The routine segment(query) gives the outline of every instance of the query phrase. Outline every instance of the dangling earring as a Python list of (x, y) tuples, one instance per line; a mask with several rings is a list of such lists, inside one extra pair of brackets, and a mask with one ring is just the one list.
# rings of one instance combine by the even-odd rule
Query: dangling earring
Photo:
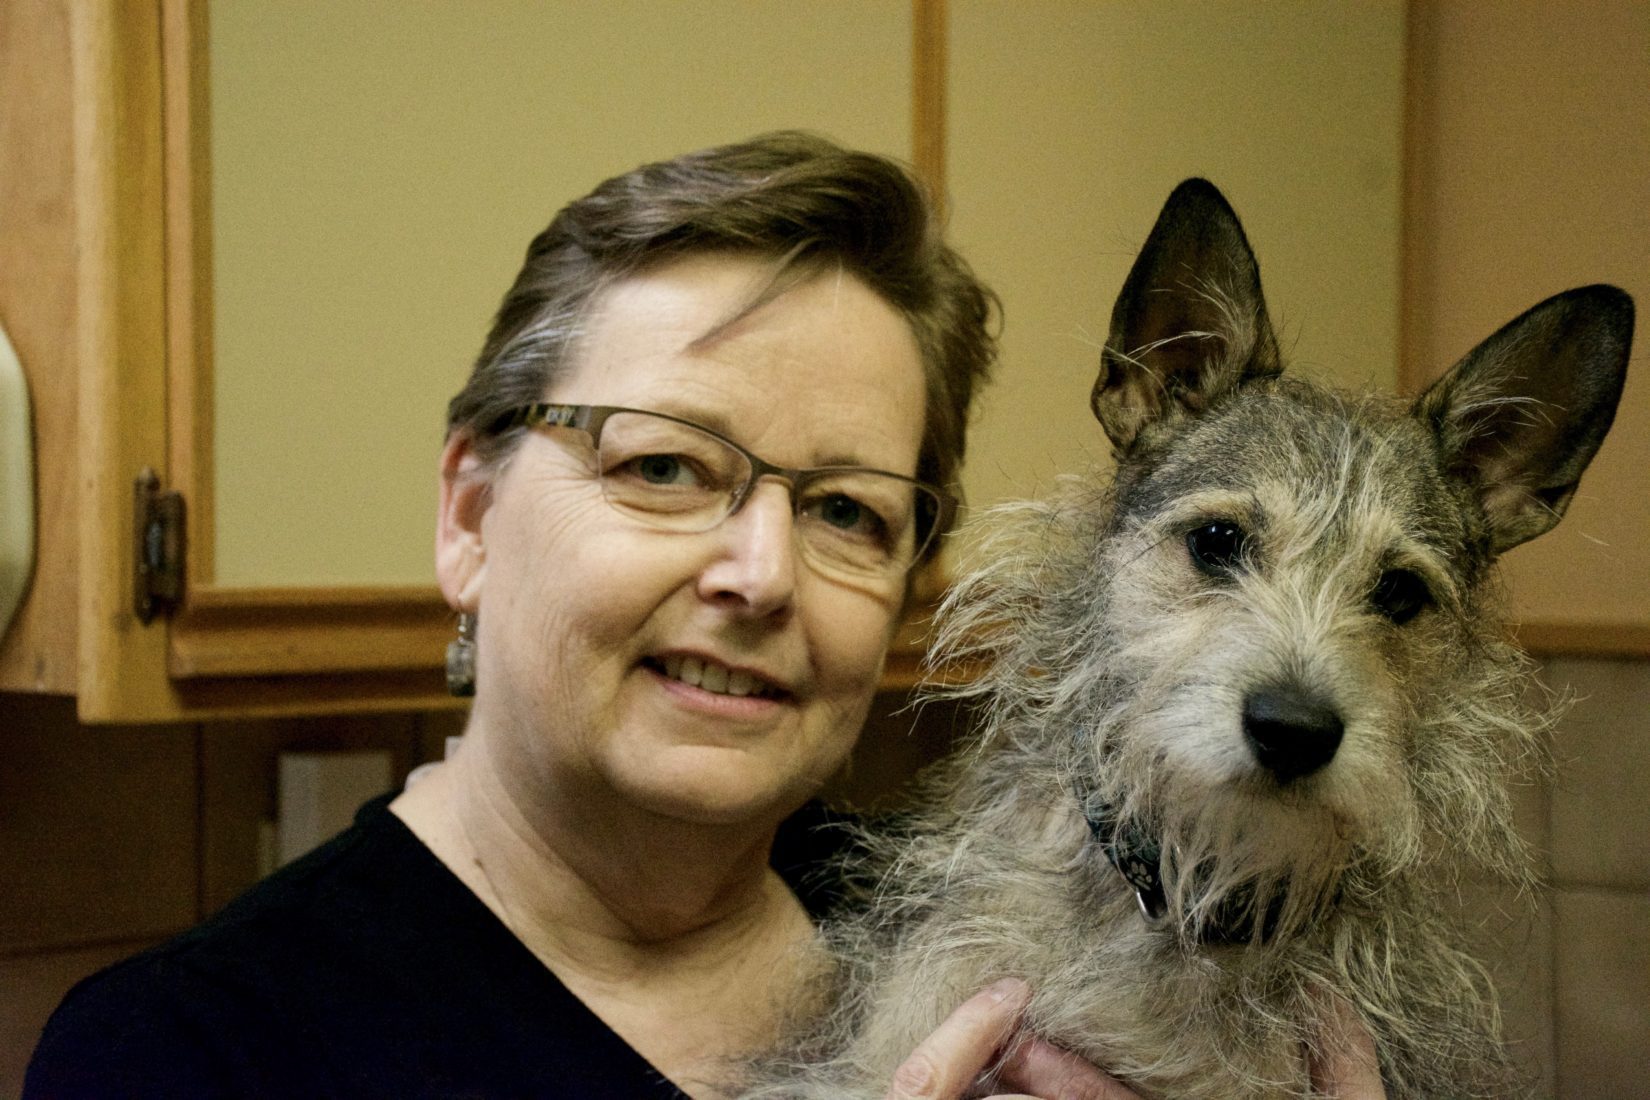
[(445, 666), (447, 689), (454, 697), (472, 697), (475, 692), (476, 677), (475, 664), (476, 644), (474, 636), (476, 619), (474, 613), (460, 612), (457, 625), (458, 638), (447, 646)]

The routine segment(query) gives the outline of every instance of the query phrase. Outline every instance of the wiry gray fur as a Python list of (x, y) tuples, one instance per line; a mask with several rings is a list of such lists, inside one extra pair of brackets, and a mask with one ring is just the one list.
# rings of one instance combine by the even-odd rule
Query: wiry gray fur
[[(805, 1027), (753, 1096), (882, 1097), (896, 1066), (966, 997), (1003, 975), (1025, 978), (1035, 991), (1027, 1028), (1104, 1066), (1145, 1095), (1183, 1100), (1310, 1096), (1305, 1057), (1322, 1049), (1327, 998), (1345, 998), (1374, 1035), (1390, 1096), (1502, 1097), (1516, 1092), (1490, 983), (1451, 919), (1463, 875), (1489, 876), (1527, 891), (1535, 884), (1509, 814), (1508, 777), (1543, 764), (1547, 714), (1528, 708), (1527, 662), (1506, 640), (1491, 571), (1494, 555), (1555, 523), (1613, 414), (1631, 337), (1631, 301), (1613, 288), (1584, 288), (1547, 301), (1496, 334), (1411, 407), (1391, 397), (1342, 395), (1283, 377), (1252, 257), (1231, 209), (1209, 184), (1190, 180), (1172, 196), (1120, 298), (1094, 404), (1118, 454), (1115, 478), (1070, 477), (1050, 500), (1007, 506), (942, 611), (937, 661), (976, 673), (950, 693), (978, 703), (978, 736), (931, 776), (911, 817), (868, 833), (867, 912), (830, 930), (839, 965), (832, 1012)], [(1321, 769), (1283, 783), (1259, 764), (1245, 734), (1246, 699), (1262, 688), (1327, 702), (1345, 725), (1338, 751)], [(1103, 807), (1161, 840), (1169, 917), (1155, 927), (1142, 917), (1133, 891), (1102, 855), (1085, 819)], [(1194, 562), (1187, 533), (1218, 519), (1249, 533), (1242, 557), (1213, 572)], [(1395, 570), (1422, 578), (1429, 600), (1412, 618), (1383, 613), (1373, 592)], [(1223, 898), (1254, 898), (1246, 944), (1208, 942)]]

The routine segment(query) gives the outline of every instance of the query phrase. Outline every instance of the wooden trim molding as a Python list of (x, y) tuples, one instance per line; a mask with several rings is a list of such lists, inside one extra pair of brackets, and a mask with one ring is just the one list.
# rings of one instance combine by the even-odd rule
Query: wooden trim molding
[(75, 183), (78, 317), (76, 324), (80, 391), (78, 464), (80, 471), (77, 695), (84, 721), (167, 718), (173, 709), (165, 672), (165, 631), (141, 626), (133, 613), (133, 480), (142, 468), (166, 469), (166, 354), (164, 201), (162, 153), (160, 14), (156, 3), (133, 0), (88, 0), (69, 5), (75, 94)]
[(455, 615), (434, 586), (403, 587), (196, 589), (171, 628), (169, 673), (179, 681), (215, 677), (319, 675), (332, 671), (350, 673), (440, 669), (447, 644), (454, 636)]
[(1406, 11), (1403, 85), (1404, 91), (1401, 157), (1398, 340), (1397, 384), (1400, 393), (1417, 394), (1432, 380), (1431, 374), (1439, 365), (1426, 363), (1415, 314), (1421, 304), (1432, 299), (1429, 205), (1426, 191), (1433, 173), (1428, 136), (1433, 128), (1429, 49), (1433, 34), (1429, 5), (1410, 2)]
[[(321, 675), (332, 671), (351, 674), (440, 669), (447, 643), (455, 637), (455, 616), (435, 587), (406, 587), (198, 589), (171, 628), (170, 675), (180, 683), (218, 678), (260, 678)], [(930, 625), (941, 591), (921, 593), (889, 652), (884, 689), (905, 689), (920, 682)]]
[(446, 690), (443, 672), (438, 667), (403, 671), (357, 674), (330, 671), (322, 674), (284, 676), (215, 677), (176, 682), (174, 690), (179, 712), (191, 719), (282, 717), (313, 715), (376, 714), (411, 711), (424, 712), (465, 709), (469, 701), (452, 698)]
[(213, 583), (215, 531), (213, 376), (213, 244), (211, 214), (211, 164), (208, 14), (206, 0), (161, 0), (161, 43), (163, 63), (164, 163), (166, 186), (166, 278), (167, 298), (168, 476), (166, 487), (183, 493), (188, 507), (189, 544), (185, 563), (188, 585), (199, 586)]
[[(465, 704), (447, 695), (441, 669), (445, 645), (454, 637), (453, 614), (434, 587), (404, 587), (216, 589), (199, 590), (172, 628), (170, 662), (177, 714), (198, 717), (454, 709)], [(920, 596), (889, 651), (880, 691), (908, 691), (929, 679), (924, 657), (938, 594)]]
[(1538, 657), (1565, 657), (1650, 659), (1650, 625), (1634, 623), (1596, 624), (1572, 622), (1538, 621), (1518, 625), (1513, 633), (1518, 644), (1528, 652)]
[(947, 0), (912, 0), (913, 47), (912, 54), (912, 158), (917, 174), (928, 187), (933, 201), (943, 216), (945, 204), (946, 166), (946, 103), (948, 20)]

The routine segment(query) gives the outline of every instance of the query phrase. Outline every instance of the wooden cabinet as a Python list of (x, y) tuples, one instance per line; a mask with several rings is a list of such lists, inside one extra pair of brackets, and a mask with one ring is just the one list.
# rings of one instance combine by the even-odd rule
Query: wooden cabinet
[(78, 569), (77, 358), (75, 343), (77, 319), (76, 217), (73, 173), (74, 123), (68, 5), (56, 3), (0, 3), (0, 319), (23, 365), (31, 392), (37, 507), (33, 578), (10, 630), (0, 634), (0, 687), (70, 694), (76, 686)]
[[(428, 567), (443, 401), (458, 387), (527, 240), (562, 202), (637, 161), (788, 125), (912, 160), (948, 194), (954, 240), (1005, 300), (1004, 362), (974, 431), (964, 485), (975, 506), (1031, 493), (1105, 455), (1085, 402), (1114, 294), (1163, 197), (1181, 176), (1205, 174), (1225, 188), (1249, 226), (1286, 342), (1306, 369), (1352, 385), (1412, 384), (1548, 289), (1484, 284), (1505, 315), (1478, 317), (1458, 345), (1415, 320), (1459, 309), (1457, 287), (1435, 265), (1464, 204), (1456, 132), (1488, 133), (1439, 74), (1440, 24), (1396, 0), (1345, 7), (959, 0), (582, 4), (211, 3), (207, 0), (15, 0), (0, 9), (0, 311), (33, 385), (40, 509), (37, 574), (19, 620), (0, 641), (0, 689), (74, 694), (87, 721), (446, 706), (438, 665), (452, 626)], [(1650, 652), (1646, 579), (1563, 569), (1514, 573), (1528, 638), (1551, 650)], [(1624, 412), (1569, 524), (1572, 551), (1604, 520), (1618, 546), (1649, 521), (1634, 461), (1650, 431), (1641, 401)], [(147, 469), (184, 503), (183, 538), (152, 528), (151, 548), (181, 547), (180, 605), (146, 624), (136, 613), (137, 478)], [(913, 627), (890, 662), (890, 686), (913, 679), (921, 644)], [(1594, 122), (1642, 147), (1642, 132), (1612, 116)], [(1566, 188), (1549, 180), (1545, 194), (1562, 210)]]
[[(444, 706), (440, 661), (453, 624), (429, 565), (442, 415), (529, 240), (562, 202), (643, 160), (777, 128), (802, 127), (909, 160), (913, 151), (914, 51), (924, 9), (872, 0), (801, 6), (734, 0), (668, 6), (640, 0), (593, 4), (208, 3), (204, 0), (19, 0), (0, 11), (6, 239), (0, 246), (0, 305), (34, 389), (42, 509), (36, 576), (21, 617), (0, 643), (0, 689), (76, 694), (83, 721)], [(145, 623), (136, 609), (146, 575), (182, 596)], [(146, 532), (138, 481), (148, 470), (167, 494)]]
[(1548, 295), (1588, 282), (1614, 282), (1636, 296), (1641, 314), (1636, 350), (1616, 422), (1561, 525), (1506, 557), (1504, 575), (1520, 643), (1539, 653), (1650, 657), (1650, 370), (1644, 369), (1650, 290), (1650, 7), (1632, 0), (1603, 0), (1582, 20), (1566, 7), (1525, 0), (1494, 5), (1406, 3), (1239, 3), (949, 0), (945, 177), (954, 213), (952, 238), (1005, 299), (1002, 367), (972, 430), (966, 481), (970, 500), (985, 502), (1046, 492), (1057, 475), (1105, 462), (1106, 445), (1086, 405), (1116, 293), (1165, 196), (1186, 175), (1212, 178), (1235, 204), (1258, 255), (1270, 308), (1292, 370), (1351, 387), (1417, 392), (1496, 328)]

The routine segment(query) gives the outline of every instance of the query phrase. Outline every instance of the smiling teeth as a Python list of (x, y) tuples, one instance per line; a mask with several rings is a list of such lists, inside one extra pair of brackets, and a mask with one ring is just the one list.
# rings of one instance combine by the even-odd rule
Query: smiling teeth
[(762, 683), (748, 673), (687, 656), (670, 656), (665, 659), (664, 666), (667, 676), (711, 693), (738, 696), (764, 695), (767, 689)]

